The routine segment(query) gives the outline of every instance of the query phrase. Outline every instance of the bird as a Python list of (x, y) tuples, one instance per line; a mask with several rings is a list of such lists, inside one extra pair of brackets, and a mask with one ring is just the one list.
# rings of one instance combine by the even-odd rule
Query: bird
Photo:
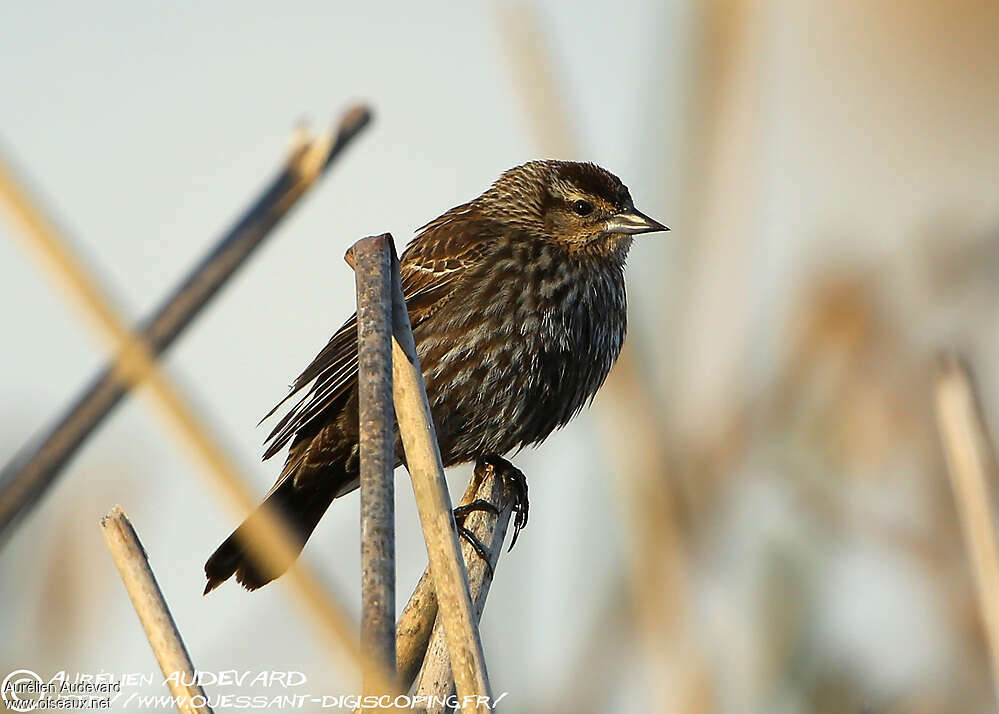
[[(579, 413), (594, 397), (620, 353), (628, 329), (624, 270), (635, 235), (670, 230), (636, 208), (628, 189), (617, 176), (592, 163), (538, 159), (507, 170), (479, 197), (457, 206), (418, 229), (399, 261), (401, 281), (444, 467), (500, 456), (539, 444)], [(278, 420), (265, 441), (265, 461), (290, 444), (284, 466), (264, 502), (278, 509), (298, 535), (296, 557), (334, 499), (359, 487), (357, 326), (355, 313), (337, 330), (266, 418), (297, 396), (293, 406)], [(232, 576), (249, 591), (267, 584), (290, 566), (265, 568), (249, 558), (246, 522), (222, 543), (205, 564), (206, 594)], [(404, 464), (405, 455), (396, 429), (396, 466)]]

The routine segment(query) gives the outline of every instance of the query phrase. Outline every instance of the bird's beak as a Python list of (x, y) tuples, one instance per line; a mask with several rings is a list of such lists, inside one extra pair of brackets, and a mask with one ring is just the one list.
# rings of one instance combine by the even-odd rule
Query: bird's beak
[(610, 217), (607, 222), (606, 231), (610, 233), (624, 234), (628, 235), (656, 232), (670, 231), (669, 228), (632, 207)]

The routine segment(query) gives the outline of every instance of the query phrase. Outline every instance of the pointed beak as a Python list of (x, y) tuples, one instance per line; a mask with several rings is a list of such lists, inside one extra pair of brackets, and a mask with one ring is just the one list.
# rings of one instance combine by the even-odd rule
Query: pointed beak
[(607, 222), (606, 232), (632, 235), (645, 233), (669, 231), (669, 228), (632, 207), (611, 217)]

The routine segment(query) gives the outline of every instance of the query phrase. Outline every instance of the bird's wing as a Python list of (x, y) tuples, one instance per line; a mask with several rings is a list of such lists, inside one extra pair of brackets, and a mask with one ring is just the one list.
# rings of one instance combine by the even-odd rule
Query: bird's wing
[[(414, 328), (444, 304), (470, 266), (481, 260), (485, 253), (488, 235), (470, 225), (464, 230), (456, 230), (438, 218), (405, 251), (400, 262), (401, 281), (411, 322)], [(265, 421), (291, 398), (308, 388), (300, 399), (277, 423), (267, 438), (264, 459), (269, 458), (279, 451), (303, 428), (319, 416), (338, 399), (355, 385), (357, 377), (357, 326), (355, 313), (347, 320), (292, 385), (289, 394), (265, 416)]]

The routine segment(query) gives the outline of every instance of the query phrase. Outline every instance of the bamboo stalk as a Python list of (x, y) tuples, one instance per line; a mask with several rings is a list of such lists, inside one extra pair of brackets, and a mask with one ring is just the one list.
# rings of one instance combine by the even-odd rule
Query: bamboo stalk
[[(476, 624), (480, 620), (503, 545), (511, 516), (513, 500), (507, 491), (502, 477), (491, 468), (480, 464), (475, 468), (479, 475), (479, 485), (473, 492), (473, 498), (479, 498), (497, 506), (499, 515), (482, 512), (472, 512), (467, 518), (464, 525), (485, 546), (489, 559), (487, 564), (466, 540), (461, 541), (462, 556), (467, 570)], [(442, 704), (455, 690), (455, 683), (448, 651), (446, 631), (438, 617), (430, 638), (416, 688), (416, 697), (427, 697), (427, 714), (443, 714), (448, 708)]]
[[(98, 283), (77, 260), (54, 227), (17, 187), (0, 175), (0, 192), (13, 191), (12, 205), (23, 237), (68, 290), (70, 296), (99, 331), (105, 334), (116, 347), (117, 354), (114, 366), (116, 379), (133, 386), (141, 381), (148, 384), (148, 395), (163, 422), (191, 452), (242, 516), (256, 508), (256, 497), (250, 493), (233, 460), (205, 422), (199, 418), (186, 395), (162, 373), (149, 346), (143, 338), (131, 332)], [(392, 678), (359, 647), (356, 638), (357, 628), (338, 601), (298, 559), (297, 538), (278, 513), (261, 507), (259, 517), (247, 520), (248, 537), (245, 543), (250, 556), (265, 570), (279, 570), (292, 563), (287, 578), (307, 614), (313, 618), (322, 636), (348, 655), (363, 670), (376, 671), (387, 692), (392, 689)]]
[(438, 616), (443, 622), (463, 712), (487, 712), (487, 708), (475, 695), (491, 698), (491, 691), (469, 590), (435, 432), (398, 271), (398, 263), (393, 247), (393, 389), (396, 414), (421, 521), (437, 596), (441, 606)]
[(147, 555), (130, 521), (120, 506), (115, 506), (101, 519), (100, 524), (106, 542), (132, 603), (179, 711), (183, 714), (213, 714), (203, 688), (196, 682), (194, 666), (149, 564)]
[[(359, 423), (362, 617), (361, 622), (361, 645), (391, 676), (396, 665), (395, 612), (394, 494), (393, 475), (395, 460), (392, 391), (391, 252), (387, 234), (361, 239), (350, 250), (350, 261), (355, 270), (357, 299)], [(386, 694), (376, 688), (371, 673), (364, 672), (364, 694)]]
[[(315, 141), (298, 132), (286, 164), (271, 183), (153, 314), (140, 324), (137, 331), (147, 343), (150, 354), (157, 356), (167, 349), (251, 255), (281, 220), (370, 121), (370, 111), (364, 107), (355, 107), (344, 114), (334, 136), (324, 135)], [(74, 400), (64, 413), (41, 439), (28, 445), (0, 472), (0, 542), (40, 499), (86, 440), (129, 392), (131, 385), (118, 368), (120, 360), (109, 363)], [(5, 203), (22, 229), (40, 234), (50, 232), (49, 223), (0, 160), (0, 203)], [(69, 279), (74, 290), (89, 292), (93, 304), (94, 292), (78, 280)]]
[(996, 699), (999, 703), (999, 552), (994, 515), (996, 511), (989, 484), (996, 476), (995, 455), (991, 445), (978, 400), (968, 368), (953, 356), (947, 356), (942, 361), (936, 384), (936, 403), (937, 417), (951, 482), (973, 572), (985, 634), (989, 649)]

